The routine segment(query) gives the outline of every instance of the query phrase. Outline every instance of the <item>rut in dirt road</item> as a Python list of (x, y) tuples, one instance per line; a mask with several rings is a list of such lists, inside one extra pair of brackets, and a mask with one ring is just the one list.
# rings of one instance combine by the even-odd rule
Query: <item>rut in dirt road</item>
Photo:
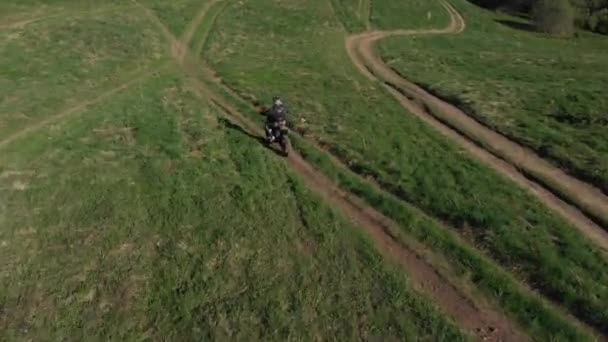
[[(528, 339), (505, 315), (491, 308), (478, 305), (445, 279), (428, 263), (416, 253), (392, 238), (388, 232), (389, 226), (397, 226), (395, 223), (367, 205), (361, 200), (341, 190), (338, 186), (322, 173), (316, 170), (293, 150), (286, 162), (304, 181), (310, 189), (342, 212), (366, 232), (372, 239), (379, 251), (386, 257), (400, 264), (406, 269), (412, 284), (436, 302), (438, 306), (466, 331), (480, 340), (489, 341), (524, 341)], [(194, 90), (199, 95), (220, 107), (229, 120), (251, 134), (259, 135), (263, 132), (259, 126), (249, 120), (221, 96), (212, 91), (195, 76), (204, 68), (197, 60), (193, 58), (187, 48), (190, 42), (178, 40), (150, 10), (141, 5), (139, 5), (162, 31), (172, 47), (173, 57), (185, 74), (189, 76)], [(200, 19), (205, 16), (199, 14)]]
[(443, 29), (419, 30), (371, 31), (349, 36), (344, 44), (351, 59), (358, 69), (372, 81), (379, 81), (399, 102), (405, 108), (444, 135), (456, 141), (469, 152), (490, 167), (528, 190), (547, 206), (558, 213), (603, 249), (608, 250), (608, 198), (598, 189), (567, 174), (543, 159), (534, 152), (482, 125), (456, 107), (436, 97), (413, 83), (406, 80), (384, 63), (374, 50), (374, 44), (382, 38), (399, 35), (416, 35), (455, 34), (463, 31), (466, 25), (461, 15), (448, 3), (442, 2), (451, 19), (449, 25)]

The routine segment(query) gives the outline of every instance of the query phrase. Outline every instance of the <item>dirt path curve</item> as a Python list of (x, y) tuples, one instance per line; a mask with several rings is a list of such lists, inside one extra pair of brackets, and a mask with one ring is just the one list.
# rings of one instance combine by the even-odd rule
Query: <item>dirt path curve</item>
[(382, 82), (384, 86), (400, 103), (406, 109), (445, 135), (457, 142), (468, 151), (487, 165), (531, 192), (545, 204), (567, 220), (603, 249), (608, 250), (608, 233), (606, 229), (608, 221), (608, 198), (598, 189), (571, 176), (544, 160), (533, 151), (523, 147), (516, 143), (482, 125), (456, 107), (434, 96), (418, 86), (406, 80), (384, 63), (374, 50), (374, 44), (382, 38), (399, 35), (417, 35), (454, 34), (462, 32), (466, 26), (465, 21), (455, 8), (445, 2), (441, 2), (451, 17), (449, 26), (442, 29), (416, 30), (370, 31), (348, 37), (345, 43), (346, 49), (351, 59), (360, 71), (371, 80)]
[(98, 103), (99, 103), (138, 82), (150, 76), (155, 71), (161, 70), (169, 64), (165, 63), (134, 74), (132, 76), (129, 80), (106, 91), (94, 98), (78, 103), (71, 107), (51, 115), (8, 136), (0, 140), (0, 149), (5, 147), (28, 134), (35, 132), (51, 124), (59, 122), (62, 120), (84, 111), (89, 107)]
[[(368, 234), (382, 254), (405, 268), (414, 287), (422, 291), (436, 302), (438, 306), (466, 331), (481, 341), (525, 341), (529, 339), (503, 314), (490, 308), (478, 305), (445, 279), (428, 263), (417, 254), (393, 238), (389, 232), (392, 225), (395, 230), (398, 225), (354, 196), (343, 191), (327, 177), (313, 167), (293, 150), (285, 162), (300, 176), (310, 189), (336, 208), (340, 210)], [(262, 135), (262, 128), (248, 119), (228, 101), (207, 87), (197, 76), (203, 71), (208, 77), (213, 74), (185, 48), (189, 45), (189, 41), (179, 41), (150, 10), (140, 5), (145, 12), (162, 31), (175, 53), (175, 46), (183, 47), (182, 54), (172, 54), (175, 60), (190, 79), (193, 88), (197, 94), (221, 108), (229, 120), (239, 126), (251, 135)], [(204, 14), (200, 14), (196, 17), (204, 18)]]

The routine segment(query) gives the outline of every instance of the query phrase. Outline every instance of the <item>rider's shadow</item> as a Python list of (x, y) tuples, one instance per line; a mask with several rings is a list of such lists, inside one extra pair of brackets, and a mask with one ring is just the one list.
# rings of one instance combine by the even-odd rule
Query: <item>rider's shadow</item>
[(280, 151), (267, 143), (265, 137), (253, 134), (246, 130), (241, 126), (225, 118), (219, 118), (219, 123), (228, 129), (233, 130), (245, 135), (250, 138), (255, 140), (267, 149), (272, 151), (274, 153), (279, 156), (284, 157), (281, 151)]

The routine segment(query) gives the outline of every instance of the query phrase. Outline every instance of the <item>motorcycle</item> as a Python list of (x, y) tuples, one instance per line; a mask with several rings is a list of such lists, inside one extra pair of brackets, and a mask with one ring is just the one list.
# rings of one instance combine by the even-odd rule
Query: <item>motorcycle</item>
[(288, 156), (290, 148), (291, 148), (290, 143), (288, 136), (288, 129), (287, 125), (286, 120), (281, 120), (281, 121), (274, 123), (266, 129), (266, 144), (278, 143), (284, 156)]

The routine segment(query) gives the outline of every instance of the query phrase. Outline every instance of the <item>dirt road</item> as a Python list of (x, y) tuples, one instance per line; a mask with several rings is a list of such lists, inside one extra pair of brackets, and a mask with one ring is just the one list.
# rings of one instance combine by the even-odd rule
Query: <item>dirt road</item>
[(562, 216), (603, 249), (608, 250), (608, 198), (598, 189), (567, 174), (562, 170), (552, 165), (532, 151), (484, 126), (454, 106), (436, 97), (420, 87), (404, 78), (385, 64), (375, 51), (374, 46), (378, 40), (392, 36), (413, 36), (447, 34), (456, 34), (461, 32), (467, 27), (463, 18), (449, 3), (442, 2), (451, 19), (449, 25), (442, 29), (416, 30), (370, 31), (348, 37), (345, 43), (346, 49), (352, 61), (363, 74), (373, 81), (381, 82), (388, 91), (410, 112), (445, 135), (458, 143), (469, 152), (490, 167), (528, 190), (547, 206)]
[[(414, 251), (409, 249), (389, 234), (390, 226), (397, 226), (394, 222), (372, 208), (356, 197), (343, 191), (331, 180), (308, 163), (293, 150), (285, 161), (293, 170), (299, 174), (310, 189), (336, 208), (341, 210), (343, 214), (364, 230), (371, 238), (380, 252), (391, 260), (403, 266), (406, 270), (413, 285), (435, 301), (439, 307), (466, 331), (480, 340), (489, 341), (524, 341), (528, 339), (503, 313), (488, 307), (480, 307), (442, 276), (428, 263)], [(170, 44), (174, 59), (181, 67), (185, 74), (189, 76), (192, 86), (198, 94), (221, 108), (229, 120), (251, 135), (262, 135), (261, 127), (248, 119), (228, 101), (210, 89), (197, 77), (205, 67), (188, 51), (189, 41), (179, 41), (150, 10), (140, 5), (146, 14), (150, 17), (163, 33)], [(196, 21), (200, 21), (205, 17), (204, 13), (198, 13)], [(210, 6), (204, 6), (202, 12), (207, 11)], [(190, 33), (185, 37), (192, 37)], [(213, 74), (207, 69), (209, 75)]]

